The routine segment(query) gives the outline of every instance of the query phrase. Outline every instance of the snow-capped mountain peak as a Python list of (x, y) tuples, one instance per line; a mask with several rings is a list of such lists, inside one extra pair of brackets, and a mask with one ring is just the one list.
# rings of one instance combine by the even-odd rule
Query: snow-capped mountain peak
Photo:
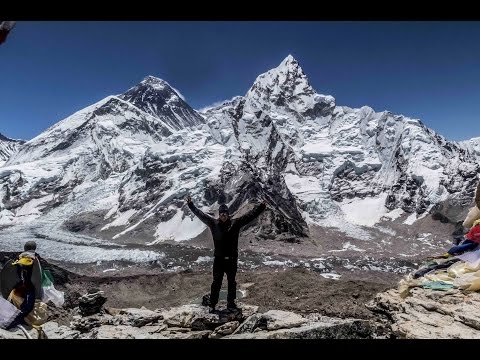
[(278, 94), (282, 92), (286, 92), (286, 95), (293, 95), (296, 93), (314, 93), (313, 89), (310, 85), (306, 76), (296, 59), (289, 55), (280, 63), (280, 65), (258, 76), (253, 85), (247, 94), (253, 97), (257, 94), (256, 90), (261, 89), (268, 90), (270, 94)]
[[(277, 67), (266, 72), (257, 77), (254, 83), (247, 93), (245, 97), (254, 103), (261, 103), (263, 108), (266, 109), (264, 105), (269, 107), (286, 106), (292, 110), (302, 114), (316, 116), (324, 110), (324, 114), (331, 110), (335, 105), (335, 99), (331, 96), (326, 96), (317, 93), (310, 84), (307, 77), (297, 61), (292, 55), (288, 55)], [(251, 104), (255, 107), (260, 107), (253, 104)]]
[(203, 118), (185, 102), (179, 94), (164, 80), (151, 76), (147, 76), (143, 81), (131, 88), (125, 93), (118, 95), (119, 98), (132, 104), (148, 114), (160, 119), (173, 129), (178, 130), (186, 127), (198, 125), (203, 123)]
[(146, 77), (139, 83), (145, 86), (149, 86), (154, 89), (158, 91), (162, 91), (163, 90), (168, 92), (173, 91), (172, 97), (176, 96), (180, 98), (184, 101), (185, 101), (185, 99), (181, 93), (166, 81), (157, 77), (150, 75)]
[(140, 84), (144, 84), (149, 85), (158, 89), (162, 89), (166, 87), (172, 87), (166, 81), (157, 77), (150, 75), (148, 76), (147, 76), (142, 80)]

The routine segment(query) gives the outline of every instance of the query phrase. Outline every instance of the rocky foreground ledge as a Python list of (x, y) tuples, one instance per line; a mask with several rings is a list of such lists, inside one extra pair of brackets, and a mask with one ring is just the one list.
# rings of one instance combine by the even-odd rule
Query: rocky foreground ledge
[[(410, 290), (409, 295), (403, 299), (396, 288), (378, 294), (365, 306), (376, 315), (375, 320), (333, 318), (316, 313), (300, 314), (288, 311), (272, 310), (262, 313), (258, 312), (258, 306), (240, 303), (241, 310), (230, 311), (220, 310), (212, 314), (208, 313), (208, 307), (197, 304), (191, 304), (165, 309), (150, 310), (146, 308), (97, 308), (96, 313), (92, 314), (80, 305), (73, 310), (51, 309), (56, 313), (51, 320), (43, 325), (43, 330), (47, 338), (52, 339), (343, 339), (406, 338), (413, 339), (432, 338), (436, 339), (459, 338), (480, 338), (480, 294), (476, 292), (467, 292), (457, 289), (438, 291), (417, 287)], [(19, 330), (9, 331), (0, 330), (0, 339), (25, 339), (25, 335)], [(55, 319), (56, 315), (69, 311), (74, 313), (68, 325), (60, 325)], [(28, 331), (33, 340), (39, 335), (34, 328)], [(92, 308), (99, 304), (92, 303)], [(223, 309), (225, 304), (220, 304)]]
[(393, 289), (379, 294), (366, 306), (371, 310), (388, 317), (391, 323), (391, 336), (398, 338), (425, 339), (473, 339), (480, 338), (480, 294), (476, 292), (466, 292), (459, 289), (451, 289), (447, 291), (435, 291), (418, 287), (410, 290), (409, 297), (402, 298), (399, 291)]
[[(184, 339), (250, 339), (254, 338), (265, 339), (314, 339), (337, 338), (373, 338), (377, 336), (375, 323), (369, 320), (332, 318), (313, 313), (304, 316), (291, 312), (276, 310), (270, 310), (264, 313), (259, 313), (256, 306), (245, 304), (240, 304), (241, 310), (230, 311), (222, 310), (210, 315), (206, 306), (191, 304), (165, 310), (161, 309), (154, 310), (131, 308), (122, 309), (108, 308), (102, 309), (99, 313), (87, 316), (82, 316), (79, 311), (73, 318), (69, 326), (61, 325), (54, 321), (49, 321), (43, 325), (43, 330), (47, 338), (52, 339)], [(25, 339), (25, 335), (20, 331), (10, 331), (0, 330), (0, 339)], [(37, 338), (38, 332), (34, 329), (28, 331), (33, 339)]]
[[(427, 275), (425, 279), (412, 280), (411, 274), (400, 281), (398, 288), (377, 293), (373, 298), (365, 296), (365, 313), (360, 312), (362, 319), (349, 317), (342, 313), (337, 313), (343, 318), (331, 317), (335, 312), (326, 313), (322, 309), (309, 312), (307, 306), (293, 312), (262, 307), (264, 312), (259, 312), (259, 306), (252, 305), (253, 299), (238, 303), (241, 309), (234, 311), (221, 310), (211, 315), (207, 307), (197, 303), (156, 309), (105, 306), (107, 300), (104, 291), (92, 288), (84, 296), (74, 290), (82, 291), (81, 287), (65, 288), (65, 303), (63, 308), (56, 308), (49, 302), (49, 321), (42, 326), (46, 337), (50, 339), (229, 339), (305, 339), (405, 338), (412, 339), (480, 338), (480, 294), (466, 286), (480, 277), (476, 272), (466, 272), (467, 268), (458, 261), (455, 269), (449, 272), (458, 274), (453, 279), (453, 286), (435, 289), (423, 287), (434, 280), (445, 279), (450, 273)], [(0, 330), (0, 339), (26, 339), (21, 330), (9, 331)], [(61, 285), (69, 280), (60, 273), (57, 277)], [(32, 338), (38, 338), (38, 333), (34, 328), (28, 331)], [(342, 288), (354, 296), (358, 288)], [(225, 309), (225, 300), (220, 300), (219, 309)], [(332, 293), (334, 300), (339, 293)], [(361, 306), (364, 302), (360, 301), (356, 306)], [(285, 287), (296, 291), (300, 289)], [(109, 294), (116, 293), (110, 289)], [(351, 280), (347, 285), (352, 286)], [(371, 289), (373, 295), (376, 291)]]

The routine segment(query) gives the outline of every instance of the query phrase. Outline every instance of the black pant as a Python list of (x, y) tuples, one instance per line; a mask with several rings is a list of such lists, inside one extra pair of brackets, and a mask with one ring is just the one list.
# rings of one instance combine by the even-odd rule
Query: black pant
[(235, 279), (237, 271), (237, 257), (230, 257), (228, 258), (216, 256), (214, 257), (213, 272), (213, 281), (211, 287), (211, 291), (210, 300), (211, 306), (215, 306), (217, 304), (222, 283), (224, 273), (227, 273), (228, 288), (227, 302), (233, 302), (236, 297), (236, 283)]
[(413, 278), (416, 279), (423, 276), (428, 273), (434, 270), (442, 269), (447, 268), (454, 264), (454, 263), (459, 261), (461, 260), (457, 258), (453, 258), (448, 260), (447, 261), (440, 264), (435, 263), (428, 266), (420, 269), (414, 273)]

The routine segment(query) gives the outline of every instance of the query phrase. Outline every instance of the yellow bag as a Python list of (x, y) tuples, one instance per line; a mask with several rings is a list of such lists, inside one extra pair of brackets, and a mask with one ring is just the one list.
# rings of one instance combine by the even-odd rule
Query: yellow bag
[[(25, 322), (30, 325), (36, 325), (36, 326), (44, 324), (48, 319), (47, 308), (47, 304), (36, 298), (33, 310), (24, 318)], [(24, 300), (23, 298), (15, 294), (15, 290), (12, 290), (7, 300), (12, 303), (19, 309), (22, 304)]]

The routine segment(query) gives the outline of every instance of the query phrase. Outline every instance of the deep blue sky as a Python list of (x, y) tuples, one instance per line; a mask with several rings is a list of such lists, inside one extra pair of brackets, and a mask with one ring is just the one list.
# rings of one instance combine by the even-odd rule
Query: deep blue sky
[(191, 106), (196, 109), (239, 95), (244, 95), (258, 75), (276, 66), (290, 53), (297, 59), (317, 92), (334, 96), (338, 105), (357, 107), (368, 105), (377, 111), (387, 110), (422, 120), (426, 125), (451, 140), (462, 140), (480, 136), (480, 22), (428, 21), (318, 21), (312, 22), (248, 21), (158, 21), (42, 22), (18, 22), (5, 43), (0, 48), (0, 132), (12, 138), (30, 139), (67, 116), (109, 95), (122, 93), (150, 74), (164, 79), (181, 92)]

